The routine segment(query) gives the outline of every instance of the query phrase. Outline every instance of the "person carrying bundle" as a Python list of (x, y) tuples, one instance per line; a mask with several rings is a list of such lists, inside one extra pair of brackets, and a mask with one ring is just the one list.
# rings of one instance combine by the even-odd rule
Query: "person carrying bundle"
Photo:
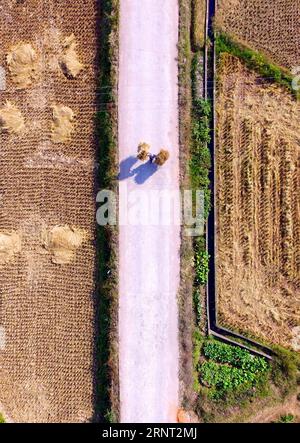
[(142, 161), (147, 161), (149, 157), (150, 162), (156, 164), (157, 166), (161, 166), (165, 164), (165, 163), (169, 158), (170, 155), (168, 150), (163, 149), (162, 148), (158, 154), (152, 154), (148, 151), (150, 151), (150, 145), (144, 142), (141, 142), (138, 146), (138, 151), (137, 158)]
[(160, 151), (155, 157), (153, 161), (156, 165), (160, 166), (164, 165), (167, 160), (168, 160), (170, 155), (168, 150), (162, 149)]

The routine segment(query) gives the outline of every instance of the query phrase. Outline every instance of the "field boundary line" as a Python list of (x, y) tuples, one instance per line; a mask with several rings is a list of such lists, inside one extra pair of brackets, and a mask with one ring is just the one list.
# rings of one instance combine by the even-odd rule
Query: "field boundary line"
[[(216, 271), (216, 254), (217, 246), (216, 223), (216, 203), (217, 199), (216, 192), (216, 173), (215, 160), (216, 144), (215, 131), (217, 126), (215, 109), (216, 91), (216, 59), (215, 32), (213, 26), (213, 19), (215, 15), (217, 4), (216, 0), (207, 0), (206, 32), (205, 33), (205, 60), (204, 67), (205, 73), (204, 77), (205, 81), (204, 88), (206, 100), (210, 100), (211, 104), (212, 115), (210, 120), (211, 130), (211, 134), (210, 149), (212, 161), (210, 174), (210, 178), (212, 201), (212, 207), (207, 221), (206, 238), (206, 242), (207, 252), (210, 257), (209, 273), (206, 287), (207, 299), (207, 319), (208, 335), (212, 335), (230, 344), (234, 344), (248, 350), (251, 353), (269, 359), (275, 354), (272, 349), (258, 342), (226, 328), (219, 326), (218, 321), (218, 301)], [(243, 340), (247, 345), (242, 344), (232, 339)], [(214, 87), (208, 87), (208, 83), (212, 84)], [(251, 348), (256, 346), (257, 350)]]

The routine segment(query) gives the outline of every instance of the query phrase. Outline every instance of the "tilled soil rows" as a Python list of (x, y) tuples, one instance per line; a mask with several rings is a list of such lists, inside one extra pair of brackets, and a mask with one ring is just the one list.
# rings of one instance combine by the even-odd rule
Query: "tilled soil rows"
[(300, 0), (261, 0), (218, 0), (218, 11), (216, 21), (217, 27), (220, 28), (258, 50), (261, 50), (274, 60), (279, 64), (288, 67), (296, 67), (300, 65), (300, 37), (299, 33), (300, 21), (300, 16), (299, 12), (300, 4)]
[(286, 92), (275, 85), (267, 82), (245, 68), (240, 60), (229, 55), (222, 54), (219, 68), (217, 116), (218, 120), (217, 145), (217, 236), (218, 240), (217, 253), (218, 294), (220, 319), (222, 323), (249, 333), (266, 341), (280, 344), (300, 351), (300, 295), (299, 291), (300, 279), (300, 178), (299, 131), (300, 105)]
[[(0, 62), (6, 74), (6, 89), (0, 92), (0, 109), (8, 101), (20, 111), (24, 120), (24, 128), (19, 132), (0, 132), (0, 253), (0, 324), (2, 335), (0, 350), (0, 402), (12, 420), (19, 422), (73, 422), (90, 420), (94, 412), (93, 385), (95, 320), (95, 183), (95, 158), (94, 119), (96, 104), (97, 0), (89, 0), (72, 2), (51, 0), (27, 0), (23, 2), (8, 0), (0, 5)], [(7, 67), (7, 54), (21, 42), (31, 45), (35, 52), (37, 66), (30, 85), (19, 90)], [(74, 119), (67, 132), (68, 140), (53, 142), (53, 106), (63, 106), (71, 109)], [(75, 35), (77, 55), (84, 67), (74, 79), (67, 75), (62, 66), (65, 38)]]

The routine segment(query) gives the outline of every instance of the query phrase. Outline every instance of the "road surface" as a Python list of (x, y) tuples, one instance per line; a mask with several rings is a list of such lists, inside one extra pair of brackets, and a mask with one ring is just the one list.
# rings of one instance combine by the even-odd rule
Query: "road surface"
[[(179, 191), (178, 83), (177, 47), (178, 39), (178, 9), (177, 0), (121, 0), (120, 21), (119, 122), (120, 190), (120, 211), (130, 208), (127, 219), (122, 214), (119, 239), (120, 259), (119, 272), (120, 282), (119, 286), (120, 304), (119, 310), (121, 423), (159, 423), (176, 421), (178, 404), (178, 327), (177, 294), (179, 285), (180, 255), (180, 228), (174, 219), (169, 226), (152, 223), (147, 217), (147, 199), (153, 190)], [(143, 140), (151, 145), (152, 152), (157, 153), (163, 146), (171, 152), (170, 160), (162, 167), (157, 169), (149, 164), (143, 164), (132, 157), (136, 154), (137, 146)], [(156, 215), (156, 210), (152, 208), (149, 213)], [(177, 216), (180, 209), (174, 209)]]

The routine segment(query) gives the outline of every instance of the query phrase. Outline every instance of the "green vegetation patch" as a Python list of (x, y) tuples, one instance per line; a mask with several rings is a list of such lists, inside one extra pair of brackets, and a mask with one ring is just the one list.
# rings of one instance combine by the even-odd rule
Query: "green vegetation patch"
[(209, 254), (205, 251), (198, 251), (196, 248), (195, 261), (196, 281), (197, 284), (204, 285), (206, 284), (208, 279), (209, 265)]
[(294, 415), (290, 414), (285, 415), (281, 416), (277, 423), (293, 423), (295, 418)]
[(254, 356), (245, 349), (235, 346), (228, 345), (220, 342), (214, 341), (207, 341), (203, 349), (203, 352), (206, 358), (213, 360), (219, 363), (230, 364), (245, 371), (248, 371), (255, 374), (259, 372), (265, 372), (268, 368), (268, 364), (264, 358)]
[(205, 340), (204, 337), (198, 329), (195, 329), (193, 335), (193, 373), (194, 385), (193, 387), (195, 392), (199, 393), (201, 388), (199, 380), (199, 363), (202, 351), (202, 348)]
[(235, 41), (229, 36), (223, 33), (217, 33), (215, 42), (216, 44), (216, 50), (218, 54), (225, 52), (237, 57), (241, 59), (249, 69), (254, 70), (260, 74), (264, 78), (272, 82), (275, 82), (286, 88), (298, 99), (299, 97), (299, 92), (294, 90), (292, 86), (293, 77), (289, 71), (273, 63), (264, 55), (242, 44)]
[(242, 395), (249, 394), (253, 395), (258, 387), (263, 386), (266, 382), (268, 378), (270, 370), (269, 364), (264, 358), (253, 356), (249, 351), (213, 340), (206, 340), (202, 348), (203, 359), (199, 363), (199, 379), (203, 387), (208, 389), (208, 397), (214, 400), (226, 400), (228, 395), (232, 400), (236, 394), (238, 398)]
[(2, 414), (0, 412), (0, 423), (5, 423), (5, 420)]

